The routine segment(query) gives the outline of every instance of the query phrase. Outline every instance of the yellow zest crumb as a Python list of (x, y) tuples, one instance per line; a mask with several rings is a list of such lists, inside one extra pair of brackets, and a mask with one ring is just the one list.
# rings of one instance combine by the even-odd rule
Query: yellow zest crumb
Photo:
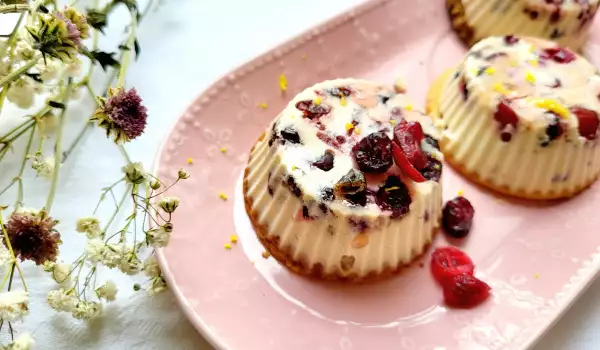
[(393, 126), (397, 124), (397, 121), (393, 119), (391, 119), (390, 122), (391, 125)]
[(494, 67), (489, 67), (487, 68), (486, 68), (484, 72), (489, 75), (493, 75), (496, 71)]
[(294, 165), (292, 165), (291, 168), (292, 171), (296, 170), (298, 168)]
[(360, 128), (356, 127), (354, 129), (355, 134), (360, 135), (361, 131)]
[(225, 147), (221, 147), (220, 150), (224, 155), (227, 151), (227, 148)]
[(268, 107), (267, 103), (266, 103), (262, 102), (264, 103), (259, 103), (258, 106), (259, 108), (263, 109), (263, 110), (268, 108)]
[(238, 238), (237, 235), (233, 234), (230, 237), (230, 242), (232, 243), (236, 243), (238, 242)]
[(344, 107), (348, 105), (348, 104), (347, 100), (345, 96), (343, 96), (340, 98), (340, 102), (341, 106), (345, 106)]
[(459, 197), (460, 196), (463, 196), (464, 195), (464, 191), (461, 189), (459, 189), (457, 193)]
[(530, 45), (529, 50), (529, 52), (533, 53), (535, 50), (535, 46), (534, 45)]
[(511, 67), (518, 67), (519, 63), (516, 60), (512, 59), (511, 58), (510, 63)]
[(354, 127), (355, 126), (351, 123), (346, 123), (345, 127), (347, 131), (349, 131), (353, 129)]
[(279, 77), (279, 86), (281, 91), (284, 92), (287, 90), (287, 85), (288, 85), (286, 76), (283, 74), (282, 73)]
[(405, 108), (407, 111), (411, 111), (413, 110), (413, 106), (411, 104), (407, 104), (405, 107)]
[(525, 76), (525, 80), (532, 84), (534, 84), (536, 80), (536, 78), (531, 71), (526, 71)]
[(508, 89), (506, 89), (502, 83), (501, 83), (498, 82), (493, 85), (493, 90), (501, 94), (506, 95), (510, 92)]
[(295, 116), (293, 115), (292, 114), (290, 118), (292, 119), (295, 119)]
[(537, 279), (541, 278), (540, 277), (540, 275), (536, 273), (535, 275), (534, 273), (534, 278)]
[(479, 72), (479, 70), (477, 68), (473, 67), (470, 70), (471, 74), (477, 76)]
[(192, 158), (188, 158), (187, 161), (187, 163), (191, 165), (192, 163), (193, 165), (193, 159)]
[(226, 243), (225, 245), (224, 243), (224, 248), (228, 250), (232, 249), (232, 245), (230, 243)]
[(264, 251), (262, 254), (262, 256), (264, 259), (268, 259), (270, 257), (270, 253), (268, 251)]
[(539, 61), (536, 59), (532, 59), (528, 61), (531, 66), (536, 67), (539, 65)]
[(255, 261), (254, 260), (250, 260), (250, 262), (253, 266), (255, 263)]
[(401, 187), (394, 186), (392, 187), (386, 188), (385, 191), (388, 192), (395, 190), (401, 189), (399, 188)]
[(219, 195), (220, 198), (225, 201), (226, 200), (228, 199), (228, 196), (222, 192), (220, 192)]
[(307, 54), (303, 54), (302, 57), (303, 60), (305, 60), (309, 57), (308, 56)]
[(562, 118), (567, 118), (569, 115), (569, 110), (562, 105), (557, 101), (553, 99), (531, 99), (536, 107), (545, 109), (555, 113)]
[(314, 101), (314, 104), (318, 106), (319, 105), (322, 103), (322, 99), (319, 95)]

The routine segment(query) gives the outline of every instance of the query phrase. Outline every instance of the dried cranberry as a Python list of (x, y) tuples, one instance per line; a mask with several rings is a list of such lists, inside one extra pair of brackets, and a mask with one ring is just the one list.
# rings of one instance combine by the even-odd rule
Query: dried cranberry
[(392, 213), (391, 218), (397, 218), (406, 215), (409, 211), (410, 205), (412, 201), (408, 188), (398, 176), (389, 176), (377, 192), (376, 197), (376, 203), (383, 211), (391, 211)]
[(516, 44), (519, 40), (518, 38), (512, 35), (508, 35), (504, 37), (504, 40), (507, 45), (512, 45)]
[(451, 307), (460, 308), (472, 308), (484, 302), (489, 298), (491, 287), (484, 282), (469, 274), (460, 274), (453, 277), (451, 281), (443, 285), (443, 292), (445, 304)]
[(309, 211), (307, 206), (303, 206), (302, 209), (303, 218), (308, 220), (312, 219), (310, 215), (309, 216)]
[(388, 170), (393, 163), (391, 146), (392, 142), (386, 134), (382, 132), (376, 132), (368, 135), (355, 145), (352, 149), (355, 159), (361, 171), (372, 173), (382, 173)]
[(449, 201), (444, 205), (442, 219), (442, 223), (446, 232), (451, 236), (457, 238), (463, 238), (468, 234), (471, 228), (473, 217), (475, 212), (473, 207), (467, 199), (461, 196), (459, 196)]
[(331, 96), (339, 98), (343, 97), (347, 97), (351, 95), (352, 91), (349, 89), (345, 87), (336, 87), (326, 90)]
[(313, 163), (314, 166), (324, 171), (329, 171), (333, 168), (334, 164), (334, 155), (332, 151), (330, 150), (326, 150), (324, 154), (317, 161)]
[(338, 142), (340, 145), (345, 143), (346, 142), (346, 138), (345, 137), (341, 135), (337, 135), (335, 138), (336, 142)]
[(340, 147), (340, 143), (337, 140), (333, 138), (328, 134), (322, 131), (317, 131), (316, 136), (322, 141), (328, 145), (337, 149), (341, 148)]
[(393, 143), (392, 146), (393, 157), (396, 164), (402, 171), (404, 174), (416, 182), (422, 182), (426, 181), (422, 174), (412, 165), (406, 155), (399, 146), (395, 143)]
[(552, 141), (559, 138), (564, 132), (562, 125), (560, 122), (560, 118), (556, 115), (553, 115), (552, 119), (548, 125), (546, 129), (546, 134), (548, 137), (549, 141)]
[(334, 200), (334, 192), (332, 188), (324, 188), (321, 190), (321, 194), (320, 196), (322, 201), (330, 201)]
[(322, 103), (317, 105), (313, 100), (304, 100), (296, 103), (296, 108), (303, 112), (303, 117), (311, 119), (317, 119), (327, 114), (331, 111), (331, 107), (326, 105)]
[(417, 169), (423, 169), (427, 164), (427, 159), (425, 153), (421, 150), (420, 143), (424, 136), (421, 126), (418, 122), (407, 122), (403, 120), (394, 127), (394, 141), (401, 149), (411, 164)]
[(459, 84), (460, 91), (462, 92), (464, 100), (468, 100), (469, 94), (468, 88), (467, 86), (465, 77), (463, 76), (460, 81)]
[(289, 176), (285, 184), (290, 191), (297, 197), (299, 198), (302, 196), (302, 192), (298, 186), (297, 185), (293, 177), (291, 176)]
[(387, 95), (380, 95), (379, 97), (381, 104), (387, 104), (387, 103), (391, 97)]
[(597, 132), (600, 125), (600, 120), (596, 112), (585, 108), (578, 107), (574, 107), (570, 110), (577, 117), (579, 126), (578, 129), (581, 136), (589, 140), (592, 140), (596, 138)]
[(349, 203), (353, 205), (364, 206), (367, 204), (367, 200), (366, 191), (362, 191), (352, 194), (346, 194), (344, 197)]
[(298, 144), (302, 142), (299, 135), (297, 131), (291, 128), (286, 128), (282, 130), (281, 131), (281, 137), (285, 140), (289, 142), (294, 144)]
[(448, 247), (437, 248), (432, 254), (431, 259), (431, 271), (437, 282), (443, 285), (452, 280), (453, 277), (460, 274), (467, 274), (472, 275), (474, 272), (474, 264), (468, 255), (455, 247), (450, 246)]
[(548, 48), (544, 49), (540, 55), (540, 59), (551, 60), (561, 64), (566, 64), (571, 62), (575, 60), (576, 56), (573, 52), (566, 48), (555, 47), (553, 48)]
[(557, 88), (562, 86), (562, 81), (557, 78), (555, 78), (555, 81), (553, 85), (549, 86), (549, 87), (553, 88)]
[(272, 125), (271, 134), (268, 143), (269, 147), (273, 146), (274, 142), (279, 138), (276, 128), (277, 128), (277, 123), (275, 123)]
[(355, 220), (351, 218), (349, 220), (349, 224), (352, 226), (354, 231), (359, 232), (365, 232), (368, 228), (368, 224), (366, 221), (362, 220)]
[(363, 174), (359, 171), (355, 169), (350, 169), (348, 173), (341, 178), (334, 186), (334, 191), (337, 193), (342, 195), (353, 194), (364, 191), (366, 187), (366, 180)]
[[(495, 113), (494, 118), (500, 125), (501, 134), (502, 140), (506, 142), (510, 140), (510, 134), (505, 132), (505, 128), (509, 125), (516, 129), (519, 119), (515, 111), (510, 107), (506, 101), (501, 101), (498, 105)], [(503, 134), (508, 134), (508, 138), (506, 135)]]
[(559, 21), (561, 16), (561, 13), (560, 8), (557, 7), (556, 10), (551, 13), (550, 17), (550, 21), (551, 23), (555, 23)]
[(439, 182), (442, 172), (442, 163), (438, 160), (432, 157), (428, 156), (428, 162), (426, 167), (420, 170), (420, 174), (421, 173), (425, 179), (432, 181)]

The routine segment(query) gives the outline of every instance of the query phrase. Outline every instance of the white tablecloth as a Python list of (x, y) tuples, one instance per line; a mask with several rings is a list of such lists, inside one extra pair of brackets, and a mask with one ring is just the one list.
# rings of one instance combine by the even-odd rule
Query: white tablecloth
[[(151, 165), (159, 143), (174, 120), (201, 91), (225, 73), (255, 56), (312, 26), (365, 0), (305, 0), (301, 1), (259, 0), (248, 1), (236, 0), (162, 0), (160, 8), (148, 16), (138, 32), (142, 55), (129, 71), (127, 83), (137, 88), (150, 112), (150, 123), (145, 135), (128, 147), (133, 157)], [(134, 280), (107, 271), (102, 276), (116, 280), (120, 289), (118, 300), (107, 308), (105, 316), (90, 323), (79, 322), (64, 314), (55, 314), (45, 303), (45, 293), (55, 287), (47, 276), (30, 267), (25, 267), (29, 283), (33, 288), (31, 313), (17, 329), (31, 331), (37, 342), (35, 349), (211, 349), (183, 316), (169, 292), (150, 300), (145, 293), (132, 291)], [(118, 175), (121, 157), (99, 131), (87, 137), (83, 146), (62, 169), (62, 180), (53, 215), (63, 220), (60, 227), (65, 237), (61, 254), (67, 259), (74, 259), (85, 240), (73, 231), (74, 220), (91, 212), (101, 188), (111, 183)], [(600, 349), (600, 281), (593, 285), (537, 346), (535, 350), (570, 349)], [(26, 198), (30, 206), (42, 206), (46, 195), (45, 186), (35, 185)], [(80, 124), (76, 120), (87, 116), (76, 111), (71, 114), (67, 138), (72, 138)], [(110, 30), (104, 44), (122, 40), (121, 31)], [(127, 13), (119, 13), (112, 23), (127, 23)], [(11, 176), (3, 164), (0, 174), (4, 178)], [(6, 120), (0, 119), (0, 131), (6, 126)], [(0, 20), (0, 31), (7, 24)]]

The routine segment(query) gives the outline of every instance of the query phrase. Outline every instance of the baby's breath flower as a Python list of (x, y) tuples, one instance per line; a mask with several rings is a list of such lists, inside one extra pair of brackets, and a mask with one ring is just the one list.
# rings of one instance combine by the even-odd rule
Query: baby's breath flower
[(121, 143), (128, 142), (138, 137), (144, 132), (147, 121), (147, 112), (146, 107), (142, 105), (142, 100), (134, 88), (127, 91), (121, 88), (110, 88), (108, 92), (108, 99), (96, 97), (101, 107), (95, 111), (92, 120), (98, 121), (98, 125), (106, 130), (107, 137), (112, 134), (115, 143)]
[(107, 301), (113, 301), (116, 299), (116, 295), (118, 291), (118, 289), (116, 285), (113, 281), (108, 280), (105, 284), (100, 287), (96, 289), (96, 294), (99, 298), (104, 299)]
[(120, 263), (119, 268), (122, 272), (128, 275), (134, 275), (140, 272), (142, 266), (141, 262), (137, 257), (132, 249), (125, 255), (123, 257)]
[(0, 237), (0, 270), (7, 266), (13, 259), (11, 254), (4, 243), (4, 239)]
[(153, 253), (152, 255), (147, 258), (144, 262), (144, 264), (143, 268), (144, 272), (147, 276), (152, 278), (161, 276), (161, 271), (155, 256)]
[(140, 184), (144, 183), (148, 181), (148, 175), (144, 170), (142, 164), (138, 162), (134, 162), (122, 167), (122, 171), (125, 173), (127, 182), (134, 184)]
[(147, 233), (147, 242), (149, 246), (156, 247), (166, 247), (169, 243), (171, 235), (172, 229), (172, 224), (168, 223), (158, 227), (151, 228)]
[(34, 50), (30, 42), (26, 40), (18, 40), (15, 46), (14, 53), (15, 51), (15, 56), (17, 59), (24, 60), (29, 60), (33, 58), (34, 56)]
[(190, 177), (190, 174), (183, 169), (179, 169), (178, 174), (178, 178), (181, 179), (186, 179)]
[(56, 60), (52, 59), (48, 59), (44, 60), (45, 59), (40, 58), (37, 63), (36, 68), (40, 75), (40, 78), (45, 82), (53, 80), (57, 78), (60, 70), (62, 66)]
[(11, 215), (5, 226), (11, 244), (15, 255), (20, 257), (21, 261), (28, 260), (34, 261), (38, 265), (42, 265), (46, 260), (55, 261), (58, 253), (58, 246), (61, 242), (60, 237), (60, 233), (55, 229), (55, 225), (59, 222), (48, 216), (45, 210), (37, 213), (22, 213), (16, 212)]
[(33, 339), (29, 333), (23, 333), (12, 342), (8, 344), (8, 345), (4, 347), (0, 347), (0, 349), (5, 350), (3, 349), (10, 350), (30, 350), (35, 343)]
[(9, 292), (0, 293), (0, 319), (6, 322), (16, 321), (20, 319), (28, 313), (28, 293), (24, 291), (11, 291)]
[(165, 281), (162, 277), (156, 277), (151, 279), (150, 285), (148, 289), (148, 295), (153, 296), (167, 289), (167, 285)]
[(52, 178), (55, 168), (55, 161), (54, 156), (44, 158), (41, 153), (36, 153), (31, 162), (31, 166), (36, 172), (38, 176), (48, 179)]
[(58, 283), (67, 286), (71, 285), (70, 284), (70, 277), (71, 269), (72, 265), (67, 263), (56, 263), (52, 268), (52, 276), (54, 280)]
[(94, 318), (101, 314), (102, 310), (102, 304), (95, 302), (91, 302), (87, 301), (79, 300), (75, 306), (74, 311), (73, 309), (72, 314), (76, 319), (87, 320)]
[(51, 308), (57, 311), (69, 312), (73, 311), (78, 300), (75, 295), (73, 289), (66, 290), (62, 289), (50, 291), (47, 296), (47, 301)]
[(178, 206), (180, 201), (179, 198), (175, 197), (163, 197), (158, 203), (159, 207), (167, 213), (173, 213), (176, 209)]
[(107, 250), (106, 244), (100, 239), (96, 238), (88, 240), (85, 248), (85, 252), (87, 260), (93, 264), (100, 263), (104, 260), (105, 251)]
[(13, 82), (7, 92), (6, 97), (10, 102), (14, 104), (18, 107), (22, 109), (27, 109), (32, 107), (36, 93), (35, 82), (30, 78), (25, 76), (20, 78)]
[(100, 220), (94, 217), (85, 217), (77, 220), (76, 227), (77, 232), (86, 233), (86, 236), (91, 239), (98, 238), (102, 236), (102, 230), (100, 226)]
[(112, 268), (119, 266), (124, 258), (124, 253), (128, 250), (124, 244), (109, 244), (103, 252), (102, 263), (104, 265), (107, 267)]

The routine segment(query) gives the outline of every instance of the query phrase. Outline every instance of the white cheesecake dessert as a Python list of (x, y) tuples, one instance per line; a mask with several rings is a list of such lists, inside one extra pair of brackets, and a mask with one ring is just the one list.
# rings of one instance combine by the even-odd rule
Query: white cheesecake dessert
[(392, 274), (424, 252), (439, 225), (442, 203), (441, 183), (442, 159), (437, 140), (439, 136), (430, 119), (414, 109), (407, 97), (381, 85), (357, 79), (337, 79), (316, 84), (297, 95), (277, 117), (253, 147), (244, 178), (244, 194), (247, 211), (260, 240), (273, 257), (295, 272), (320, 278), (355, 282)]
[(470, 45), (486, 37), (510, 35), (538, 37), (554, 41), (563, 46), (579, 52), (589, 37), (589, 30), (599, 5), (600, 0), (447, 0), (447, 7), (453, 26), (460, 36)]
[(472, 47), (453, 75), (439, 89), (439, 105), (429, 109), (438, 113), (444, 128), (440, 144), (447, 161), (468, 177), (492, 189), (514, 196), (537, 199), (548, 199), (570, 197), (591, 185), (597, 178), (600, 171), (600, 155), (597, 135), (600, 122), (600, 76), (594, 66), (568, 49), (558, 47), (555, 43), (546, 40), (509, 36), (486, 38)]

